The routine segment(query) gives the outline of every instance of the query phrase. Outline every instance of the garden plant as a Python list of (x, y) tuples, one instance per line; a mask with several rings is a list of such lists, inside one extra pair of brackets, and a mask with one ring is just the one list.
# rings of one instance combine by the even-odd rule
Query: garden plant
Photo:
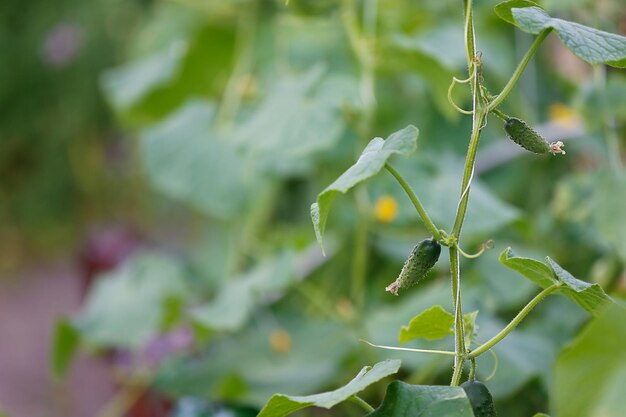
[[(110, 365), (118, 393), (102, 410), (102, 417), (141, 416), (146, 403), (160, 405), (151, 417), (338, 415), (465, 417), (551, 415), (555, 417), (620, 416), (626, 365), (622, 344), (626, 337), (623, 278), (626, 180), (620, 153), (626, 94), (626, 37), (575, 23), (579, 4), (514, 0), (504, 2), (368, 0), (182, 0), (159, 3), (129, 50), (134, 62), (104, 72), (100, 84), (121, 123), (138, 136), (137, 157), (147, 184), (163, 198), (140, 222), (159, 224), (151, 242), (94, 282), (78, 314), (58, 320), (51, 357), (53, 375), (64, 376), (79, 348), (98, 354)], [(540, 53), (547, 48), (582, 64), (591, 82), (581, 87), (561, 76), (555, 63)], [(584, 394), (578, 392), (581, 380), (590, 381)], [(592, 270), (590, 280), (575, 278)]]

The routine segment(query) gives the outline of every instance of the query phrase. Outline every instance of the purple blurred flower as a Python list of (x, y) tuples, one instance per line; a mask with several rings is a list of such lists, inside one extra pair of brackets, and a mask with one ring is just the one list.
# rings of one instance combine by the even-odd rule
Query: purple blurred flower
[(157, 363), (170, 354), (182, 351), (188, 348), (192, 345), (194, 337), (192, 331), (187, 328), (180, 328), (168, 333), (160, 336), (153, 340), (147, 347), (145, 352), (147, 360), (151, 363)]
[(69, 64), (79, 51), (82, 43), (83, 32), (81, 28), (74, 24), (66, 23), (61, 23), (53, 27), (45, 36), (42, 47), (42, 59), (45, 64), (54, 68), (62, 68)]

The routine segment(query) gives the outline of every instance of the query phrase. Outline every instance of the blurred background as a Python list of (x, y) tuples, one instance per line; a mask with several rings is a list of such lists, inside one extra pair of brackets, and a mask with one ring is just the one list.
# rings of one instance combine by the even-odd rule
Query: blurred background
[[(465, 75), (461, 2), (390, 0), (111, 0), (80, 1), (4, 0), (0, 6), (0, 389), (0, 415), (15, 417), (217, 417), (254, 416), (273, 393), (309, 394), (342, 386), (363, 366), (390, 357), (404, 360), (400, 377), (409, 383), (448, 384), (452, 365), (447, 359), (377, 350), (358, 342), (359, 338), (396, 346), (399, 328), (413, 316), (436, 303), (449, 307), (449, 280), (445, 253), (426, 283), (396, 299), (385, 292), (415, 243), (428, 236), (403, 192), (386, 173), (335, 202), (327, 229), (327, 257), (320, 255), (308, 209), (318, 194), (352, 163), (368, 141), (414, 123), (421, 130), (415, 157), (393, 163), (412, 185), (439, 226), (449, 229), (453, 220), (471, 121), (448, 105), (447, 90), (452, 78)], [(491, 117), (481, 142), (463, 242), (467, 249), (493, 238), (496, 247), (477, 260), (463, 262), (465, 311), (478, 310), (479, 338), (486, 341), (538, 291), (532, 284), (497, 263), (498, 254), (509, 245), (519, 254), (540, 259), (551, 256), (578, 278), (601, 284), (617, 301), (626, 297), (626, 182), (623, 165), (626, 130), (626, 73), (612, 68), (588, 65), (570, 54), (551, 34), (502, 110), (527, 120), (549, 139), (565, 141), (566, 157), (536, 157), (505, 139), (501, 121)], [(498, 368), (489, 354), (479, 359), (478, 372), (494, 394), (501, 416), (518, 417), (541, 411), (571, 417), (566, 405), (573, 394), (554, 382), (580, 372), (579, 366), (563, 358), (562, 348), (577, 349), (579, 363), (605, 358), (602, 366), (590, 367), (584, 379), (597, 382), (581, 394), (589, 408), (578, 415), (618, 416), (626, 384), (625, 352), (602, 351), (588, 336), (589, 315), (563, 297), (550, 297), (497, 349)], [(499, 91), (533, 40), (493, 14), (494, 0), (477, 1), (475, 15), (485, 80), (492, 93)], [(625, 35), (626, 11), (621, 0), (540, 2), (552, 15)], [(301, 411), (300, 416), (363, 415), (353, 404), (326, 411)], [(625, 346), (624, 320), (607, 335), (607, 345)], [(380, 403), (386, 384), (381, 383), (363, 393), (374, 405)], [(469, 108), (468, 93), (461, 86), (453, 93), (461, 107)], [(451, 339), (440, 342), (410, 342), (408, 346), (451, 347)], [(372, 60), (364, 60), (357, 47), (363, 44)]]

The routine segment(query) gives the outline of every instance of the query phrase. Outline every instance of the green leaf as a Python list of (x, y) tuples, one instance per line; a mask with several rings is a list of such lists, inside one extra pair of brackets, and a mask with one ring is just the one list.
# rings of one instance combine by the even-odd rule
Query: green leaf
[(102, 78), (103, 89), (107, 92), (112, 105), (119, 111), (125, 111), (135, 105), (151, 91), (171, 81), (179, 70), (184, 57), (188, 50), (187, 44), (183, 42), (175, 42), (161, 51), (142, 60), (105, 72)]
[(167, 311), (167, 302), (172, 299), (182, 297), (186, 292), (182, 271), (178, 264), (160, 254), (142, 253), (135, 255), (115, 270), (98, 279), (89, 294), (84, 308), (74, 323), (83, 338), (96, 345), (138, 349), (142, 347), (157, 335)]
[[(556, 348), (554, 342), (540, 334), (535, 334), (518, 327), (492, 349), (498, 359), (496, 364), (492, 355), (484, 354), (477, 358), (477, 372), (484, 380), (496, 368), (496, 373), (487, 385), (494, 398), (509, 397), (522, 388), (525, 384), (534, 379), (545, 381), (549, 378), (550, 371), (556, 355)], [(482, 340), (487, 340), (494, 336), (507, 324), (486, 314), (481, 314), (481, 330), (480, 335)]]
[[(159, 45), (159, 49), (148, 47), (150, 55), (142, 51), (138, 60), (108, 71), (104, 73), (101, 84), (113, 107), (126, 122), (139, 126), (160, 120), (191, 98), (219, 98), (223, 92), (223, 79), (228, 76), (233, 58), (235, 35), (231, 25), (211, 24), (199, 17), (184, 6), (175, 4), (160, 4), (155, 9), (157, 27), (146, 28), (154, 33), (144, 33), (146, 42)], [(158, 20), (167, 21), (168, 22), (159, 24)]]
[(531, 281), (543, 288), (546, 288), (556, 283), (553, 273), (548, 266), (541, 262), (536, 260), (517, 256), (509, 246), (501, 254), (499, 259), (502, 264), (511, 269), (518, 272)]
[(366, 388), (370, 385), (388, 376), (396, 373), (400, 367), (400, 360), (387, 360), (378, 363), (372, 367), (364, 367), (354, 379), (344, 386), (333, 391), (307, 396), (291, 396), (280, 394), (274, 395), (265, 406), (258, 415), (258, 417), (283, 417), (303, 408), (314, 406), (329, 409), (338, 404), (348, 399)]
[(507, 1), (497, 4), (494, 9), (495, 13), (502, 19), (507, 22), (513, 25), (517, 25), (511, 10), (514, 8), (540, 7), (537, 3), (527, 0), (510, 0), (512, 1)]
[(500, 260), (505, 266), (518, 272), (541, 287), (546, 288), (556, 283), (562, 286), (557, 291), (570, 299), (590, 313), (591, 315), (596, 316), (612, 303), (611, 299), (603, 290), (598, 283), (592, 284), (577, 279), (561, 267), (549, 257), (546, 258), (551, 269), (543, 263), (533, 259), (519, 257), (515, 255), (511, 248), (507, 248), (500, 256)]
[(367, 416), (369, 417), (404, 417), (408, 416), (431, 417), (474, 417), (471, 405), (463, 389), (459, 387), (441, 386), (426, 386), (410, 385), (396, 380), (389, 385), (383, 402), (380, 407)]
[(623, 238), (626, 234), (626, 219), (623, 213), (626, 206), (626, 176), (622, 175), (617, 176), (613, 175), (597, 175), (592, 184), (594, 193), (593, 198), (594, 209), (592, 214), (594, 223), (600, 236), (616, 250), (622, 260), (626, 260), (626, 239)]
[(454, 316), (439, 305), (435, 305), (412, 318), (408, 326), (404, 326), (400, 329), (399, 340), (401, 344), (416, 338), (423, 338), (427, 340), (437, 340), (454, 334), (452, 327), (454, 323)]
[(51, 367), (53, 375), (58, 378), (63, 377), (68, 369), (75, 354), (80, 342), (80, 335), (71, 323), (66, 318), (61, 318), (55, 324), (52, 343), (51, 358)]
[(534, 417), (550, 417), (550, 416), (544, 413), (538, 413), (533, 416)]
[(614, 302), (612, 300), (597, 283), (592, 284), (578, 279), (574, 277), (555, 262), (547, 256), (547, 260), (554, 271), (557, 277), (564, 286), (557, 291), (576, 303), (587, 311), (592, 315), (597, 317)]
[[(237, 399), (239, 403), (244, 403), (261, 409), (276, 392), (289, 392), (295, 395), (304, 395), (321, 390), (336, 383), (337, 371), (345, 364), (346, 357), (358, 347), (358, 342), (345, 324), (312, 319), (308, 314), (304, 317), (298, 316), (299, 311), (291, 311), (286, 314), (276, 315), (277, 321), (258, 321), (236, 333), (215, 337), (210, 345), (197, 354), (173, 359), (161, 365), (155, 383), (157, 388), (175, 397), (198, 396), (221, 400), (224, 384), (238, 375), (247, 388)], [(287, 333), (292, 341), (290, 350), (277, 352), (269, 340), (277, 329)]]
[(551, 17), (541, 8), (531, 2), (521, 2), (517, 0), (502, 3), (496, 7), (496, 12), (501, 18), (528, 33), (537, 34), (546, 29), (551, 28), (556, 31), (565, 46), (580, 58), (591, 64), (607, 63), (609, 65), (620, 68), (626, 67), (626, 37), (620, 35), (602, 31), (573, 22)]
[(222, 219), (230, 219), (242, 214), (246, 206), (256, 194), (260, 181), (251, 160), (244, 160), (230, 139), (212, 132), (212, 123), (216, 108), (212, 103), (204, 101), (191, 101), (159, 123), (144, 131), (141, 136), (141, 154), (148, 177), (155, 188), (167, 196), (189, 203), (210, 215)]
[(382, 169), (389, 158), (395, 154), (406, 156), (410, 154), (415, 150), (417, 145), (418, 129), (410, 124), (405, 128), (390, 135), (386, 140), (378, 137), (370, 141), (355, 164), (348, 169), (336, 180), (318, 195), (317, 202), (311, 205), (311, 215), (317, 239), (323, 251), (323, 235), (331, 205), (338, 192), (344, 194), (358, 184), (375, 175)]
[(256, 306), (263, 303), (268, 299), (276, 299), (276, 294), (281, 292), (294, 281), (293, 264), (294, 258), (292, 253), (286, 253), (274, 259), (258, 265), (247, 273), (230, 281), (220, 290), (215, 299), (205, 305), (196, 308), (192, 313), (192, 318), (199, 324), (206, 328), (225, 331), (235, 331), (244, 325)]
[(465, 342), (466, 346), (470, 346), (474, 338), (477, 334), (478, 329), (478, 325), (476, 323), (476, 319), (478, 314), (478, 310), (472, 312), (464, 314), (463, 318), (464, 328), (464, 334)]
[(572, 344), (564, 349), (557, 359), (554, 374), (554, 382), (550, 393), (555, 415), (573, 417), (602, 416), (619, 416), (623, 415), (626, 392), (626, 328), (626, 310), (615, 303), (599, 317), (590, 322), (581, 332)]
[(345, 129), (345, 120), (342, 107), (349, 103), (357, 106), (358, 84), (354, 79), (347, 76), (328, 75), (321, 67), (317, 66), (299, 76), (283, 76), (273, 85), (264, 99), (247, 120), (238, 126), (233, 135), (233, 139), (243, 150), (254, 158), (265, 171), (286, 176), (301, 172), (311, 165), (312, 157), (335, 146)]

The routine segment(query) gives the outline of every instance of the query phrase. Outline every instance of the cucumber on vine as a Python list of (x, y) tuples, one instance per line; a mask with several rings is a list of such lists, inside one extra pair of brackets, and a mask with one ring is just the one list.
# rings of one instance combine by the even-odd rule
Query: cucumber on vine
[(429, 272), (438, 260), (441, 252), (441, 245), (433, 238), (429, 238), (421, 241), (415, 246), (406, 261), (398, 277), (393, 283), (386, 287), (386, 290), (390, 292), (395, 296), (400, 288), (407, 288), (416, 284)]
[(523, 120), (513, 117), (509, 117), (505, 122), (505, 130), (510, 139), (524, 148), (534, 153), (541, 154), (545, 154), (551, 151), (551, 145), (544, 139), (533, 129), (525, 122)]
[(460, 388), (463, 388), (471, 404), (475, 417), (496, 417), (497, 415), (493, 402), (493, 398), (487, 388), (482, 382), (475, 380), (462, 383)]

